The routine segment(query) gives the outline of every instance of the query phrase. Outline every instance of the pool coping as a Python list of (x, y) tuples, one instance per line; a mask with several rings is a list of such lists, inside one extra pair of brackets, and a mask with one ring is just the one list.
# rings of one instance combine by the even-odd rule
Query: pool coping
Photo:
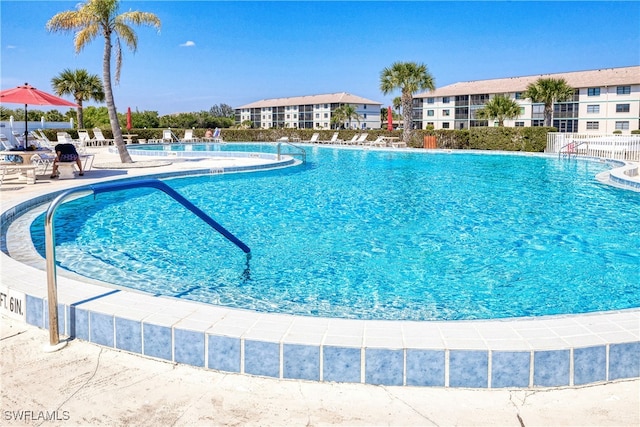
[[(317, 318), (234, 309), (100, 285), (58, 274), (59, 327), (61, 334), (144, 356), (216, 370), (285, 379), (392, 385), (477, 388), (521, 388), (573, 386), (640, 377), (640, 308), (587, 314), (492, 320), (446, 321), (393, 321)], [(2, 313), (41, 328), (48, 328), (46, 272), (22, 263), (8, 256), (0, 252)], [(3, 225), (24, 212), (53, 198), (56, 192), (39, 195), (2, 211)], [(179, 172), (144, 175), (165, 177), (195, 173), (183, 171)], [(210, 170), (196, 168), (195, 172), (214, 173)]]

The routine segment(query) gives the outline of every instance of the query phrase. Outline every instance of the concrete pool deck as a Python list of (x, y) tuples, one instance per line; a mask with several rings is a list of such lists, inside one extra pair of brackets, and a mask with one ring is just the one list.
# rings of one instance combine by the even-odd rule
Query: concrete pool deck
[[(236, 421), (255, 424), (303, 423), (287, 417), (295, 399), (305, 402), (296, 412), (311, 424), (484, 424), (476, 415), (488, 407), (486, 424), (518, 424), (511, 407), (525, 408), (513, 400), (531, 401), (531, 396), (558, 394), (558, 413), (540, 406), (538, 421), (523, 418), (525, 424), (603, 424), (637, 424), (639, 393), (638, 385), (640, 310), (507, 321), (466, 322), (375, 322), (301, 318), (293, 316), (267, 315), (176, 301), (168, 308), (165, 300), (133, 292), (107, 289), (62, 275), (59, 270), (59, 302), (62, 333), (97, 343), (100, 347), (75, 339), (59, 355), (79, 346), (94, 354), (133, 358), (140, 369), (193, 370), (195, 377), (207, 376), (212, 382), (238, 381), (237, 394), (264, 384), (264, 389), (243, 403), (253, 409), (264, 395), (267, 403), (257, 413), (263, 417)], [(20, 372), (25, 370), (19, 352), (5, 360), (5, 354), (14, 354), (17, 329), (40, 335), (47, 343), (46, 332), (28, 325), (47, 327), (45, 272), (9, 258), (2, 253), (2, 287), (28, 295), (22, 322), (3, 318), (3, 401), (22, 402), (16, 389), (5, 392), (4, 378), (11, 378), (20, 384)], [(150, 169), (94, 170), (75, 180), (59, 181), (44, 179), (33, 185), (2, 185), (2, 212), (21, 202), (60, 189), (117, 177), (219, 167), (221, 160), (179, 161), (167, 166)], [(189, 413), (189, 399), (167, 419), (182, 424), (204, 423), (225, 424), (232, 420), (218, 422), (211, 405), (223, 402), (213, 396), (190, 422), (175, 415)], [(607, 416), (578, 420), (590, 411), (570, 413), (584, 400)], [(96, 164), (117, 161), (117, 157), (103, 150), (96, 150)], [(53, 381), (63, 375), (45, 366), (32, 366)], [(113, 412), (107, 406), (125, 407), (119, 398), (108, 395), (103, 414)], [(323, 414), (337, 415), (323, 404), (329, 402), (342, 408), (336, 412), (344, 418), (323, 418)], [(126, 373), (107, 389), (114, 394), (126, 382)], [(140, 391), (161, 388), (146, 381), (131, 387)], [(169, 395), (162, 405), (179, 407), (172, 399), (180, 400), (181, 396)], [(266, 377), (213, 372), (197, 366)], [(224, 159), (241, 166), (256, 159)], [(408, 412), (386, 411), (400, 402)], [(600, 397), (621, 386), (623, 397), (615, 390), (604, 403)], [(209, 380), (197, 396), (213, 392)], [(425, 375), (422, 363), (427, 362), (437, 367)], [(595, 402), (586, 396), (594, 389), (601, 390)], [(118, 349), (155, 357), (151, 359), (122, 353)], [(300, 398), (299, 389), (309, 388), (309, 398)], [(465, 406), (470, 396), (478, 396), (478, 402)], [(39, 411), (54, 411), (42, 401)], [(424, 402), (442, 402), (446, 395), (451, 401), (448, 405)], [(343, 383), (316, 383), (305, 380), (339, 381)], [(411, 404), (406, 395), (423, 397)], [(399, 385), (430, 385), (434, 387), (395, 387)], [(147, 408), (149, 412), (163, 412), (164, 407)], [(583, 384), (596, 384), (589, 387), (563, 388)], [(5, 325), (18, 328), (5, 334)], [(498, 388), (498, 390), (467, 390), (471, 388)], [(280, 395), (281, 390), (296, 391), (290, 395)], [(129, 423), (148, 423), (144, 420), (130, 419)], [(55, 356), (34, 354), (44, 360)], [(571, 415), (566, 423), (561, 412)], [(159, 345), (166, 337), (169, 347)], [(453, 418), (436, 418), (439, 413)], [(112, 423), (126, 423), (122, 417)], [(136, 409), (145, 404), (138, 399)], [(267, 391), (277, 389), (274, 397)], [(224, 355), (215, 351), (226, 348)], [(512, 366), (524, 368), (513, 372)]]

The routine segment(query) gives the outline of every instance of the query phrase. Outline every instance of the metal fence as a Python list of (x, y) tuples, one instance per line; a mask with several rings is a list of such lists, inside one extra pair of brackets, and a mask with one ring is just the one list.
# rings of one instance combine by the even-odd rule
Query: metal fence
[(601, 135), (570, 133), (549, 133), (547, 136), (547, 144), (545, 152), (550, 153), (557, 153), (560, 155), (571, 155), (621, 160), (640, 161), (640, 135)]

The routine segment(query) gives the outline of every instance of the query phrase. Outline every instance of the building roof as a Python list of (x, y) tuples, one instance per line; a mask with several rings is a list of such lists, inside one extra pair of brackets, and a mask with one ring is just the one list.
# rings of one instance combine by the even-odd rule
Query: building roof
[(267, 99), (258, 101), (235, 108), (237, 109), (258, 108), (280, 106), (295, 106), (302, 105), (325, 104), (337, 103), (352, 104), (368, 104), (381, 105), (381, 103), (344, 92), (325, 94), (291, 97)]
[(459, 82), (430, 91), (421, 93), (414, 96), (416, 98), (446, 96), (503, 93), (508, 93), (525, 91), (528, 85), (541, 78), (564, 78), (570, 87), (577, 88), (640, 84), (640, 66), (630, 66), (632, 67), (612, 68), (595, 70), (559, 73), (495, 79), (464, 82)]

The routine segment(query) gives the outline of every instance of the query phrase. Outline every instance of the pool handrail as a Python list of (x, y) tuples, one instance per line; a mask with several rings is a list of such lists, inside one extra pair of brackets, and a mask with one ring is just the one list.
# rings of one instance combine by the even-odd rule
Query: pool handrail
[(277, 157), (276, 157), (278, 161), (281, 160), (281, 148), (282, 144), (285, 144), (294, 148), (295, 149), (299, 150), (299, 153), (288, 153), (286, 154), (297, 155), (297, 154), (301, 155), (302, 161), (304, 163), (306, 163), (306, 152), (307, 151), (302, 148), (287, 141), (282, 140), (284, 141), (279, 141), (277, 145)]
[(76, 193), (89, 191), (96, 195), (103, 193), (144, 187), (157, 189), (162, 191), (191, 211), (243, 251), (249, 259), (251, 251), (249, 247), (200, 209), (176, 191), (162, 181), (155, 179), (145, 179), (120, 182), (99, 184), (69, 189), (63, 192), (51, 201), (45, 216), (45, 249), (48, 292), (49, 320), (50, 346), (49, 351), (54, 351), (63, 347), (67, 343), (59, 341), (57, 297), (57, 282), (55, 258), (55, 237), (53, 220), (56, 208), (69, 196)]

